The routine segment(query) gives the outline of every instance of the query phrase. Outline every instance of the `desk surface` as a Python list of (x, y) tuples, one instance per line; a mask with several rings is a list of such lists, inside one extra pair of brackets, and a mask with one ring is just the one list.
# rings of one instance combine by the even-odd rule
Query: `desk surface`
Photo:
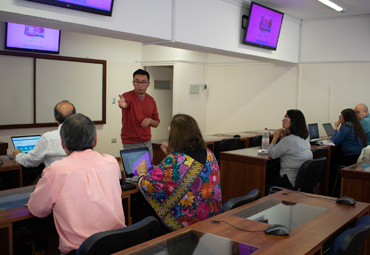
[(370, 173), (369, 169), (365, 170), (365, 169), (363, 166), (364, 163), (365, 167), (367, 163), (370, 167), (370, 160), (365, 160), (356, 164), (343, 168), (340, 173), (341, 177), (348, 178), (363, 180), (370, 181)]
[(1, 157), (1, 159), (3, 162), (3, 163), (0, 167), (0, 171), (6, 171), (16, 169), (20, 169), (22, 168), (21, 165), (16, 162), (12, 160), (10, 160), (4, 157)]
[[(296, 192), (290, 192), (285, 190), (263, 198), (251, 203), (190, 226), (123, 251), (115, 254), (126, 254), (149, 246), (178, 234), (192, 229), (233, 240), (262, 248), (255, 254), (300, 254), (320, 254), (324, 242), (326, 241), (340, 229), (348, 224), (353, 222), (363, 215), (369, 213), (369, 204), (358, 202), (355, 206), (343, 205), (323, 199), (316, 198), (322, 196), (313, 195), (310, 197), (305, 196)], [(221, 220), (237, 226), (240, 228), (255, 231), (263, 230), (269, 225), (265, 223), (253, 221), (231, 215), (237, 212), (243, 210), (256, 204), (261, 203), (271, 198), (325, 208), (326, 210), (312, 219), (292, 230), (289, 236), (273, 236), (260, 233), (243, 232), (233, 228), (225, 223), (215, 224), (210, 223), (213, 220)]]

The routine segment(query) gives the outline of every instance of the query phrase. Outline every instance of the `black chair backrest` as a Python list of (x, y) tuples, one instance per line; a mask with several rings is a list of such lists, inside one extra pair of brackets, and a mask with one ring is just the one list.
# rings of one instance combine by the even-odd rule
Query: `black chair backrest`
[(114, 230), (102, 232), (95, 234), (91, 236), (82, 243), (77, 252), (76, 255), (106, 255), (114, 253), (128, 248), (139, 244), (157, 237), (160, 231), (160, 224), (156, 218), (152, 216), (150, 216), (135, 224), (122, 228)]
[(361, 254), (361, 252), (365, 244), (367, 239), (370, 232), (370, 215), (364, 215), (358, 220), (353, 228), (347, 230), (337, 237), (329, 251), (329, 255), (357, 255)]
[(325, 157), (325, 156), (327, 152), (327, 148), (325, 147), (318, 147), (320, 148), (316, 148), (311, 150), (313, 155), (313, 159), (317, 159), (320, 158)]
[(215, 151), (215, 155), (216, 159), (219, 159), (219, 153), (224, 152), (222, 151), (227, 151), (239, 149), (240, 145), (240, 138), (230, 138), (228, 139), (224, 139), (219, 142), (216, 146)]
[(251, 202), (260, 198), (261, 196), (261, 194), (259, 190), (257, 189), (255, 189), (250, 192), (249, 193), (248, 195), (231, 199), (226, 202), (222, 207), (219, 212), (219, 214), (225, 212), (243, 205)]
[(261, 146), (262, 140), (262, 135), (258, 135), (254, 137), (249, 140), (249, 146), (250, 148), (253, 147)]
[(327, 158), (323, 157), (322, 158), (309, 160), (305, 161), (301, 166), (298, 172), (296, 179), (295, 186), (296, 188), (307, 189), (312, 189), (317, 186), (316, 185), (320, 183), (324, 172), (326, 171)]

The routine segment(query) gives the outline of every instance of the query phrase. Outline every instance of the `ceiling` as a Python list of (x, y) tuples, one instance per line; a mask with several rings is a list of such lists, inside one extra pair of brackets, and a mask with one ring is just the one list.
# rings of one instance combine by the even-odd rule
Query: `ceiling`
[(370, 14), (370, 0), (334, 0), (337, 2), (346, 6), (348, 10), (346, 13), (338, 12), (323, 4), (317, 0), (253, 0), (256, 2), (294, 17), (300, 19), (316, 19), (338, 17), (366, 15)]

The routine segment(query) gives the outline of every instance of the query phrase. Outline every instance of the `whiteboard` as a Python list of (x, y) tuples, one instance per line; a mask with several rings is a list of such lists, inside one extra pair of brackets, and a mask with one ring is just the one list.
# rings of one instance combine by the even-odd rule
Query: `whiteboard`
[(33, 111), (33, 59), (30, 58), (7, 56), (0, 55), (0, 104), (1, 110), (0, 125), (19, 124), (29, 124), (33, 123), (34, 114)]
[(50, 55), (18, 52), (6, 51), (0, 51), (0, 106), (2, 110), (0, 121), (0, 129), (10, 129), (15, 128), (56, 126), (53, 110), (56, 104), (63, 100), (67, 100), (74, 104), (77, 112), (82, 113), (90, 118), (97, 124), (105, 124), (106, 108), (106, 61), (102, 60), (85, 59)]
[(102, 120), (102, 84), (103, 78), (102, 65), (100, 64), (65, 61), (58, 61), (46, 59), (36, 59), (36, 82), (37, 86), (36, 93), (36, 123), (47, 123), (54, 122), (53, 108), (59, 101), (67, 100), (74, 104), (77, 112), (82, 113), (93, 120)]

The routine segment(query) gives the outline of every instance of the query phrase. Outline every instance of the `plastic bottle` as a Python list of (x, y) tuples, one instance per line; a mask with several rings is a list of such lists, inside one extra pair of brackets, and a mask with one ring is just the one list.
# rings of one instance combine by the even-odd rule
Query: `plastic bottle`
[(267, 151), (269, 147), (269, 135), (270, 137), (268, 130), (268, 129), (266, 126), (265, 129), (262, 135), (262, 150), (266, 150)]

